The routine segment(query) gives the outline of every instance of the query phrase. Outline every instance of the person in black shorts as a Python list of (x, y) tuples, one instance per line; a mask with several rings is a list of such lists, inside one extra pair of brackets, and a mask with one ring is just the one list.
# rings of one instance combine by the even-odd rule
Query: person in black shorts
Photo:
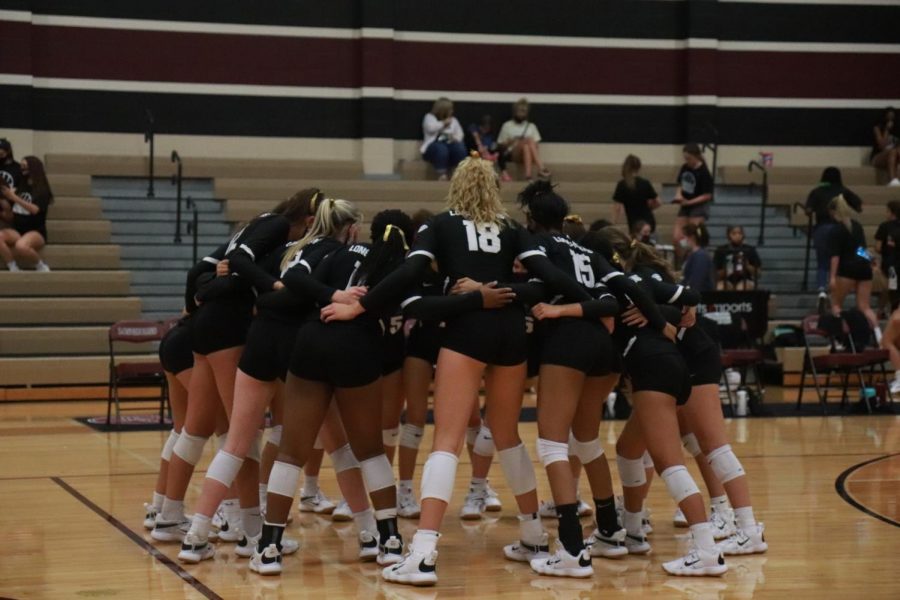
[(859, 222), (853, 218), (855, 214), (842, 196), (836, 196), (829, 205), (829, 213), (838, 225), (833, 229), (828, 243), (829, 253), (831, 257), (830, 283), (832, 312), (838, 316), (843, 308), (843, 303), (848, 293), (855, 292), (856, 306), (866, 317), (880, 344), (881, 333), (877, 318), (871, 307), (871, 294), (873, 274), (871, 257), (868, 250), (864, 230)]
[(900, 304), (900, 285), (898, 285), (898, 273), (900, 273), (900, 228), (900, 200), (892, 200), (887, 203), (887, 220), (880, 224), (875, 234), (876, 251), (881, 255), (880, 268), (887, 282), (888, 292), (888, 302), (891, 312), (897, 309)]
[(673, 202), (680, 207), (676, 219), (673, 232), (673, 244), (676, 250), (676, 254), (681, 255), (679, 243), (683, 236), (682, 229), (686, 224), (703, 225), (709, 216), (709, 207), (713, 197), (713, 190), (714, 184), (713, 177), (706, 164), (700, 147), (694, 143), (688, 143), (683, 148), (683, 154), (684, 162), (678, 174), (678, 186)]
[[(635, 327), (626, 314), (614, 331), (621, 345), (626, 370), (631, 381), (633, 412), (617, 442), (617, 459), (623, 486), (625, 503), (624, 524), (627, 531), (626, 545), (631, 553), (647, 553), (650, 549), (643, 532), (643, 487), (646, 481), (643, 458), (646, 449), (672, 497), (682, 510), (691, 528), (692, 545), (686, 556), (663, 564), (664, 571), (676, 575), (716, 576), (728, 571), (722, 556), (716, 546), (712, 526), (708, 523), (702, 495), (684, 465), (679, 436), (677, 406), (687, 402), (692, 390), (688, 366), (673, 340), (646, 327)], [(664, 313), (671, 326), (682, 323), (684, 309), (697, 306), (699, 295), (691, 290), (671, 283), (674, 279), (669, 266), (649, 247), (612, 228), (599, 232), (608, 247), (608, 255), (619, 259), (630, 272), (630, 277), (665, 307)], [(665, 278), (644, 277), (634, 270), (649, 265), (666, 274)]]
[[(48, 272), (51, 268), (41, 259), (40, 252), (48, 240), (46, 225), (48, 208), (53, 202), (53, 195), (41, 160), (34, 156), (26, 156), (19, 165), (19, 176), (17, 180), (15, 170), (5, 170), (0, 176), (0, 202), (7, 201), (11, 207), (12, 217), (12, 227), (0, 230), (0, 257), (6, 264), (10, 272), (20, 270), (18, 260), (33, 266), (37, 272)], [(12, 180), (14, 185), (6, 185)]]
[(629, 231), (634, 231), (636, 225), (640, 220), (650, 225), (650, 234), (656, 232), (656, 221), (653, 213), (660, 205), (658, 194), (650, 182), (638, 175), (642, 166), (640, 160), (637, 156), (630, 154), (625, 158), (622, 167), (622, 178), (617, 184), (613, 194), (614, 208), (613, 224), (618, 224), (623, 211), (626, 217)]
[[(458, 461), (457, 454), (464, 441), (466, 427), (484, 375), (486, 390), (486, 416), (503, 468), (520, 510), (520, 541), (504, 548), (507, 559), (525, 562), (549, 550), (548, 539), (537, 516), (539, 506), (533, 467), (518, 433), (518, 418), (523, 397), (526, 351), (523, 305), (514, 303), (497, 310), (474, 308), (447, 321), (435, 377), (435, 432), (433, 450), (425, 465), (422, 486), (422, 511), (418, 530), (403, 561), (381, 572), (387, 581), (416, 585), (430, 585), (437, 582), (435, 570), (437, 534), (452, 493)], [(353, 306), (332, 305), (330, 318), (351, 319), (387, 298), (412, 288), (435, 259), (443, 275), (454, 281), (467, 278), (480, 283), (511, 281), (513, 264), (517, 257), (531, 274), (541, 278), (552, 288), (577, 300), (590, 300), (590, 295), (575, 281), (554, 267), (543, 252), (533, 246), (528, 232), (509, 218), (502, 205), (497, 178), (491, 163), (472, 156), (461, 162), (451, 180), (447, 209), (420, 229), (405, 264)]]

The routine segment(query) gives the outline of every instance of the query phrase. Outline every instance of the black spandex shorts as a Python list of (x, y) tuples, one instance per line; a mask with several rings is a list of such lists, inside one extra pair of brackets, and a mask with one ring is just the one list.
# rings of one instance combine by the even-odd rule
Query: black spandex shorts
[(409, 336), (406, 341), (406, 356), (421, 359), (433, 365), (436, 364), (441, 345), (444, 328), (439, 322), (418, 322), (411, 330)]
[(648, 391), (665, 393), (675, 398), (678, 405), (682, 405), (687, 402), (691, 392), (691, 381), (686, 362), (680, 353), (676, 351), (666, 353), (640, 357), (631, 354), (625, 358), (626, 367), (631, 383), (633, 392)]
[(542, 323), (541, 333), (542, 343), (540, 364), (564, 366), (581, 371), (590, 377), (604, 376), (611, 372), (613, 349), (612, 339), (602, 323), (572, 318), (564, 318)]
[(511, 306), (500, 309), (471, 311), (447, 322), (442, 347), (465, 355), (473, 359), (490, 365), (503, 366), (514, 366), (524, 363), (527, 358), (527, 344), (523, 308), (519, 306)]
[[(388, 375), (402, 369), (403, 363), (405, 356), (405, 339), (402, 319), (398, 322), (394, 316), (392, 319), (383, 318), (380, 323), (383, 331), (382, 341), (383, 345), (382, 364), (382, 375)], [(392, 328), (397, 330), (392, 333)]]
[(698, 218), (702, 217), (708, 220), (710, 211), (708, 202), (700, 205), (686, 206), (680, 207), (677, 215), (678, 217), (693, 218)]
[(207, 355), (217, 351), (244, 345), (252, 319), (252, 304), (236, 301), (213, 301), (202, 304), (192, 316), (192, 350), (201, 355)]
[(300, 378), (329, 384), (335, 387), (348, 388), (364, 386), (378, 380), (382, 373), (383, 340), (378, 322), (367, 319), (363, 322), (357, 321), (325, 323), (314, 321), (305, 324), (298, 333), (290, 362), (290, 372)]
[(538, 376), (541, 362), (542, 346), (542, 337), (538, 330), (541, 326), (534, 317), (530, 315), (526, 315), (525, 320), (526, 331), (527, 359), (527, 378), (533, 378)]
[(873, 278), (873, 273), (871, 263), (863, 260), (840, 260), (836, 276), (857, 281), (871, 281)]
[(193, 367), (191, 323), (188, 321), (179, 323), (169, 330), (160, 342), (159, 349), (159, 357), (164, 369), (176, 375)]
[(699, 353), (683, 353), (688, 369), (692, 386), (696, 386), (712, 384), (718, 385), (721, 381), (722, 371), (721, 358), (721, 354), (717, 346), (712, 346)]
[(249, 329), (245, 346), (238, 366), (241, 371), (254, 378), (263, 381), (273, 381), (277, 378), (284, 380), (295, 344), (300, 324), (283, 321), (262, 316), (258, 316), (253, 321)]

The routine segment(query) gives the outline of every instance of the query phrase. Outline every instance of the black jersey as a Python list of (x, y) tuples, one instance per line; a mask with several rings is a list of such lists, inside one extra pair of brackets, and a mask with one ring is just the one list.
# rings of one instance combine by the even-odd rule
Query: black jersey
[(22, 235), (30, 231), (37, 231), (47, 240), (46, 226), (47, 212), (52, 197), (48, 194), (38, 194), (34, 193), (27, 179), (23, 177), (20, 187), (16, 190), (16, 194), (24, 201), (37, 207), (39, 212), (32, 214), (18, 203), (14, 203), (12, 207), (14, 218), (13, 226)]
[(271, 291), (278, 277), (268, 272), (258, 264), (261, 259), (273, 251), (283, 246), (288, 240), (290, 225), (284, 216), (271, 213), (264, 213), (253, 219), (250, 223), (235, 234), (227, 246), (225, 256), (229, 261), (230, 271), (242, 278), (259, 292)]
[(20, 165), (16, 160), (11, 160), (4, 164), (0, 164), (0, 188), (9, 188), (17, 191), (22, 185), (24, 180)]
[(189, 271), (186, 278), (185, 293), (185, 308), (188, 313), (192, 313), (197, 307), (196, 298), (200, 287), (215, 277), (215, 271), (218, 264), (224, 258), (229, 244), (222, 244), (212, 252), (196, 263)]

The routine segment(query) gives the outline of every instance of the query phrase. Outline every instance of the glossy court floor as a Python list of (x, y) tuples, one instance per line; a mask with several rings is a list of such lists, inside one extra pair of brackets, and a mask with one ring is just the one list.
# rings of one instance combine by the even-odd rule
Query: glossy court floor
[[(103, 434), (73, 421), (70, 417), (101, 414), (105, 406), (97, 403), (46, 403), (0, 405), (0, 518), (5, 538), (0, 546), (0, 598), (236, 598), (375, 598), (420, 599), (443, 598), (660, 598), (716, 600), (730, 598), (813, 599), (900, 598), (900, 455), (900, 416), (741, 419), (728, 423), (734, 446), (749, 474), (757, 514), (765, 523), (770, 549), (767, 555), (729, 559), (730, 571), (720, 579), (668, 578), (659, 566), (685, 543), (671, 523), (672, 506), (659, 482), (654, 485), (650, 500), (654, 523), (653, 552), (648, 558), (629, 557), (620, 561), (595, 560), (595, 576), (590, 580), (551, 579), (535, 576), (526, 565), (504, 561), (500, 546), (513, 540), (517, 531), (513, 501), (497, 468), (492, 479), (505, 504), (499, 518), (465, 525), (456, 518), (469, 474), (465, 457), (459, 470), (457, 490), (440, 546), (439, 585), (428, 590), (382, 584), (373, 565), (356, 563), (354, 530), (318, 517), (298, 516), (290, 531), (304, 543), (300, 553), (286, 559), (283, 577), (260, 579), (224, 544), (213, 561), (183, 569), (174, 561), (177, 545), (151, 545), (141, 525), (143, 504), (151, 494), (163, 432)], [(621, 423), (608, 423), (600, 431), (609, 454)], [(334, 497), (337, 493), (328, 460), (321, 474), (325, 491)], [(523, 436), (532, 448), (536, 427), (530, 423), (522, 425)], [(411, 537), (415, 524), (406, 520), (401, 531)], [(546, 479), (539, 474), (539, 492), (547, 497)], [(198, 489), (194, 484), (188, 499), (189, 506)], [(556, 523), (544, 521), (554, 535)]]

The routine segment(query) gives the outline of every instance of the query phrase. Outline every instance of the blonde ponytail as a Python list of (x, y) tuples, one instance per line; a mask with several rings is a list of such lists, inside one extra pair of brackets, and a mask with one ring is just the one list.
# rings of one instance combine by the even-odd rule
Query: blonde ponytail
[(508, 216), (502, 204), (498, 178), (492, 163), (472, 155), (459, 163), (451, 179), (447, 202), (448, 209), (478, 224), (502, 223)]
[(286, 270), (299, 252), (312, 241), (321, 237), (335, 237), (347, 223), (359, 223), (362, 219), (362, 213), (348, 200), (327, 198), (318, 202), (314, 221), (304, 237), (299, 240), (296, 244), (292, 245), (282, 258), (281, 265), (282, 270)]

